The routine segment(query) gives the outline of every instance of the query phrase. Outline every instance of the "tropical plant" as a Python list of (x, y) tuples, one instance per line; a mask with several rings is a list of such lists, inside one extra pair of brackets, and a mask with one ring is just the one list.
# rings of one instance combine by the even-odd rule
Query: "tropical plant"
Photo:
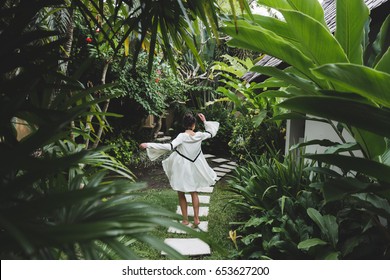
[(310, 183), (317, 181), (317, 177), (310, 178), (309, 163), (305, 163), (303, 158), (292, 153), (284, 158), (279, 154), (274, 153), (268, 156), (264, 154), (254, 158), (236, 169), (229, 183), (229, 190), (234, 194), (229, 203), (235, 205), (239, 213), (240, 220), (235, 224), (239, 225), (236, 231), (241, 237), (237, 257), (245, 259), (296, 259), (309, 258), (306, 252), (299, 250), (298, 244), (308, 239), (313, 235), (314, 225), (306, 214), (306, 208), (311, 207), (320, 207), (322, 202), (322, 196), (318, 190), (309, 188)]
[[(369, 17), (369, 11), (363, 0), (336, 1), (336, 32), (333, 36), (325, 22), (322, 8), (317, 0), (308, 1), (288, 0), (283, 1), (261, 0), (258, 2), (280, 11), (283, 16), (282, 20), (254, 14), (253, 20), (240, 20), (238, 32), (232, 23), (227, 22), (223, 30), (232, 37), (231, 45), (269, 54), (282, 60), (290, 66), (283, 70), (270, 67), (255, 66), (251, 70), (272, 77), (256, 87), (265, 89), (263, 96), (282, 97), (286, 99), (279, 105), (293, 112), (278, 118), (299, 118), (322, 121), (331, 125), (340, 137), (342, 143), (334, 143), (317, 139), (302, 145), (319, 144), (329, 147), (327, 154), (303, 155), (309, 159), (329, 164), (332, 168), (318, 167), (314, 171), (320, 174), (330, 174), (330, 178), (315, 185), (322, 190), (326, 204), (339, 203), (343, 206), (334, 213), (336, 218), (327, 216), (321, 209), (307, 211), (309, 216), (318, 224), (321, 232), (320, 240), (312, 240), (310, 244), (300, 244), (300, 248), (309, 248), (313, 253), (325, 243), (335, 246), (337, 242), (343, 244), (341, 253), (333, 253), (332, 257), (387, 258), (390, 244), (389, 214), (390, 182), (387, 174), (390, 170), (388, 136), (389, 138), (390, 109), (389, 33), (390, 16), (385, 20), (374, 43), (368, 44), (367, 24)], [(323, 226), (324, 219), (333, 225), (338, 224), (338, 231), (327, 235)], [(345, 129), (354, 137), (356, 143), (346, 143), (340, 132)], [(352, 151), (358, 149), (362, 152), (363, 158), (355, 157)], [(270, 84), (279, 91), (267, 90)], [(338, 154), (345, 151), (350, 152), (350, 156)], [(338, 167), (342, 170), (336, 173), (334, 166)]]
[(143, 241), (175, 258), (183, 257), (159, 240), (148, 234), (155, 226), (172, 224), (173, 214), (133, 200), (141, 186), (135, 183), (131, 172), (125, 167), (106, 153), (105, 148), (88, 150), (73, 141), (74, 137), (85, 132), (70, 124), (80, 121), (91, 114), (97, 116), (106, 114), (91, 110), (92, 106), (106, 100), (106, 97), (94, 98), (92, 94), (97, 91), (104, 90), (113, 85), (104, 85), (86, 89), (77, 79), (79, 72), (70, 77), (58, 71), (58, 63), (64, 59), (59, 52), (62, 41), (61, 33), (55, 30), (35, 29), (29, 28), (36, 18), (37, 14), (45, 7), (53, 8), (64, 3), (63, 1), (10, 1), (2, 1), (0, 8), (2, 16), (0, 37), (2, 42), (8, 42), (0, 46), (0, 57), (2, 61), (0, 68), (0, 156), (2, 160), (0, 164), (0, 241), (2, 259), (58, 259), (137, 258), (128, 245), (120, 242), (122, 236), (126, 235), (130, 238)]
[(243, 60), (227, 55), (222, 56), (228, 63), (220, 61), (215, 63), (211, 68), (210, 78), (218, 77), (220, 82), (223, 86), (217, 87), (217, 92), (221, 93), (224, 97), (215, 100), (214, 102), (225, 102), (230, 101), (233, 105), (232, 113), (236, 115), (234, 126), (229, 143), (230, 151), (233, 155), (239, 159), (244, 159), (251, 155), (259, 155), (267, 150), (267, 146), (271, 146), (279, 150), (284, 150), (284, 141), (283, 137), (285, 132), (284, 123), (280, 122), (268, 121), (275, 115), (280, 114), (281, 109), (275, 105), (277, 101), (273, 98), (265, 98), (259, 93), (255, 83), (250, 83), (241, 79), (243, 75), (253, 67), (253, 62), (249, 59)]
[(107, 139), (104, 144), (108, 146), (112, 147), (109, 152), (114, 158), (122, 163), (126, 166), (135, 166), (139, 164), (141, 160), (140, 155), (139, 142), (133, 139), (133, 132), (124, 130), (117, 135), (116, 135), (110, 139)]

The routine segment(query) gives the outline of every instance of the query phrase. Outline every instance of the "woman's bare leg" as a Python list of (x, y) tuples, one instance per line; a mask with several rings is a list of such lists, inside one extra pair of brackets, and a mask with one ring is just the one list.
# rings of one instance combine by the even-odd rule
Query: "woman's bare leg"
[(191, 192), (192, 201), (194, 212), (194, 226), (198, 226), (200, 222), (199, 215), (199, 200), (198, 193), (196, 192)]
[(188, 218), (187, 205), (188, 205), (187, 202), (185, 195), (185, 193), (183, 192), (178, 191), (179, 204), (181, 209), (182, 215), (183, 217), (182, 224), (186, 224), (185, 225), (189, 224)]

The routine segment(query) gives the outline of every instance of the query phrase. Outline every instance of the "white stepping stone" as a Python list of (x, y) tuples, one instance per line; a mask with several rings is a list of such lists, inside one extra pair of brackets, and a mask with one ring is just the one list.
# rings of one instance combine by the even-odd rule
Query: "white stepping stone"
[(237, 166), (237, 163), (232, 161), (230, 162), (226, 163), (232, 165), (234, 166)]
[(220, 167), (232, 170), (236, 169), (236, 166), (234, 166), (223, 164), (224, 165), (220, 165)]
[[(203, 231), (204, 232), (208, 232), (208, 221), (201, 221), (199, 225), (198, 226), (199, 230)], [(169, 233), (183, 234), (187, 234), (188, 233), (180, 229), (178, 229), (174, 227), (169, 227), (168, 232)]]
[[(209, 204), (210, 202), (210, 196), (200, 195), (197, 197), (199, 197), (199, 201), (200, 203)], [(187, 202), (192, 203), (192, 199), (191, 195), (187, 194), (185, 195)]]
[(216, 173), (218, 177), (222, 177), (226, 175), (226, 173), (224, 172), (219, 172), (217, 171)]
[[(183, 255), (190, 256), (205, 255), (209, 255), (211, 254), (211, 250), (209, 245), (203, 241), (197, 238), (168, 238), (164, 240), (164, 243), (168, 245)], [(161, 255), (166, 255), (166, 253), (162, 251)]]
[(202, 193), (212, 193), (213, 191), (213, 187), (204, 187), (197, 190), (199, 191), (197, 192)]
[(213, 158), (216, 156), (209, 154), (204, 154), (204, 156), (206, 159), (209, 158)]
[(219, 167), (215, 167), (214, 170), (214, 171), (218, 171), (228, 173), (232, 171), (232, 169), (228, 169)]
[(224, 162), (228, 162), (229, 160), (221, 158), (216, 158), (218, 159), (212, 159), (213, 162), (221, 163)]
[(222, 178), (220, 177), (218, 177), (217, 175), (216, 181), (218, 181)]
[[(200, 206), (199, 209), (199, 217), (207, 217), (209, 212), (209, 207), (204, 206)], [(194, 212), (193, 207), (189, 206), (187, 212), (188, 210), (188, 216), (194, 216)], [(176, 213), (180, 215), (182, 215), (182, 214), (180, 206), (177, 206), (177, 210)]]

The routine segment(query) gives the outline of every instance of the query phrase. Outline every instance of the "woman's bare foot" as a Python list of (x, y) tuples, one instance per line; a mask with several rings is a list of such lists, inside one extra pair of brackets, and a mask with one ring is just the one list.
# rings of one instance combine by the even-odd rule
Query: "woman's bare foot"
[(194, 219), (194, 221), (192, 227), (194, 228), (198, 228), (199, 224), (200, 224), (200, 220), (198, 219)]
[(182, 219), (181, 224), (185, 225), (189, 225), (190, 224), (188, 220), (183, 220)]

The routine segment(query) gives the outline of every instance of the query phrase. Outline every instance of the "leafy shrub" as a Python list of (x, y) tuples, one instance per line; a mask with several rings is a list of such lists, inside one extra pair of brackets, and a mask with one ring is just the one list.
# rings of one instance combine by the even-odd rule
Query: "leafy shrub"
[(143, 108), (145, 115), (150, 114), (157, 116), (162, 115), (171, 102), (184, 101), (184, 93), (187, 87), (185, 83), (176, 76), (174, 74), (170, 66), (159, 58), (158, 57), (154, 58), (153, 66), (153, 70), (150, 75), (147, 68), (148, 58), (146, 53), (141, 53), (138, 58), (137, 69), (133, 72), (131, 63), (123, 63), (117, 62), (113, 64), (113, 79), (118, 81), (124, 96), (128, 96)]
[[(283, 16), (283, 20), (260, 16), (250, 22), (229, 22), (223, 30), (232, 37), (231, 45), (247, 48), (279, 58), (291, 66), (281, 70), (273, 67), (255, 66), (251, 70), (271, 77), (262, 83), (256, 84), (256, 88), (265, 90), (259, 95), (271, 97), (281, 97), (285, 100), (278, 106), (291, 110), (290, 113), (278, 116), (279, 120), (285, 118), (298, 118), (328, 123), (340, 137), (341, 143), (315, 139), (303, 145), (320, 145), (328, 148), (324, 154), (304, 154), (305, 158), (331, 165), (331, 167), (319, 166), (312, 170), (318, 174), (325, 174), (329, 177), (311, 185), (320, 190), (325, 199), (316, 207), (309, 207), (306, 211), (313, 225), (313, 234), (310, 238), (299, 243), (298, 248), (312, 258), (365, 258), (388, 259), (390, 244), (390, 202), (389, 198), (390, 146), (388, 140), (390, 136), (389, 93), (390, 86), (389, 63), (389, 47), (388, 34), (390, 22), (390, 17), (387, 13), (378, 34), (368, 34), (370, 18), (368, 8), (363, 0), (349, 1), (336, 1), (336, 29), (333, 34), (326, 26), (322, 8), (317, 0), (309, 0), (295, 5), (279, 5), (278, 1), (261, 1), (268, 6), (279, 10)], [(341, 133), (345, 129), (356, 140), (352, 143), (347, 143)], [(360, 150), (362, 157), (354, 156), (354, 150)], [(359, 17), (354, 18), (350, 17), (351, 11)], [(236, 25), (240, 25), (240, 32), (236, 32)], [(316, 34), (316, 40), (312, 40), (312, 34)], [(263, 215), (269, 215), (270, 211), (266, 211)], [(339, 154), (343, 151), (350, 155)], [(374, 42), (368, 43), (374, 37)]]
[(230, 140), (232, 134), (234, 123), (234, 117), (230, 109), (222, 104), (217, 103), (212, 105), (205, 108), (202, 112), (206, 115), (207, 120), (214, 121), (218, 121), (220, 124), (219, 130), (216, 136), (204, 142), (203, 145), (204, 152), (208, 153), (208, 152), (221, 155), (225, 155), (228, 154), (229, 148), (228, 144)]
[(241, 242), (242, 247), (238, 253), (238, 258), (258, 258), (291, 259), (307, 258), (306, 254), (298, 249), (298, 244), (313, 235), (314, 227), (306, 212), (307, 207), (319, 207), (322, 200), (322, 196), (319, 191), (308, 187), (316, 178), (310, 179), (310, 171), (306, 168), (310, 166), (300, 157), (294, 157), (290, 155), (283, 159), (278, 154), (270, 158), (265, 154), (258, 157), (237, 169), (230, 183), (230, 189), (235, 195), (230, 202), (236, 206), (240, 212), (241, 218), (239, 222), (242, 224), (237, 230), (242, 237)]
[(138, 165), (141, 161), (139, 143), (135, 140), (131, 138), (132, 134), (130, 131), (123, 131), (117, 135), (113, 138), (109, 140), (106, 140), (105, 144), (112, 147), (109, 153), (116, 159), (126, 166), (134, 165)]
[[(373, 193), (363, 194), (356, 194), (341, 201), (326, 201), (321, 190), (322, 184), (333, 184), (331, 176), (335, 173), (322, 166), (315, 166), (314, 161), (310, 164), (301, 157), (291, 153), (283, 159), (279, 157), (269, 158), (265, 155), (258, 157), (237, 169), (230, 183), (230, 191), (235, 194), (229, 203), (235, 205), (240, 214), (239, 219), (235, 224), (241, 224), (236, 230), (238, 235), (242, 235), (236, 257), (246, 259), (252, 258), (268, 259), (388, 259), (389, 240), (386, 235), (387, 219), (389, 209), (386, 205), (386, 201)], [(345, 184), (342, 188), (349, 184), (355, 178), (344, 178)], [(381, 208), (382, 215), (378, 217), (374, 213)], [(370, 185), (370, 179), (359, 178)], [(312, 172), (326, 171), (327, 175)]]
[(257, 126), (254, 121), (253, 116), (247, 115), (245, 116), (240, 116), (235, 119), (233, 130), (231, 134), (231, 138), (228, 144), (230, 149), (231, 154), (240, 160), (248, 159), (252, 155), (259, 155), (267, 151), (268, 147), (274, 147), (282, 151), (284, 150), (284, 141), (285, 127), (278, 127), (275, 123), (269, 122), (264, 122)]

